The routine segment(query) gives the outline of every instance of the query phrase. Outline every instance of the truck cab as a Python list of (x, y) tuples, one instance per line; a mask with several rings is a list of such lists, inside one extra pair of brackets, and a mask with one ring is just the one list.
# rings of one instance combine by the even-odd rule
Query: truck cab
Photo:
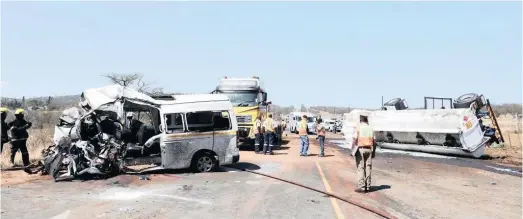
[(258, 77), (246, 78), (231, 78), (225, 77), (220, 79), (216, 89), (211, 93), (226, 95), (232, 103), (237, 120), (238, 126), (238, 138), (240, 142), (253, 142), (254, 138), (254, 123), (259, 114), (262, 118), (266, 118), (270, 102), (267, 102), (267, 93), (262, 88)]

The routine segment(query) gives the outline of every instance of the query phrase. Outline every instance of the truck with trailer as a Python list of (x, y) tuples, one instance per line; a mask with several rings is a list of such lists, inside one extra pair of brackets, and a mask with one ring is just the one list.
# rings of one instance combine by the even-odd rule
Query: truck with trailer
[[(254, 140), (255, 136), (254, 131), (254, 123), (258, 115), (262, 115), (262, 118), (267, 118), (267, 115), (270, 111), (271, 102), (267, 101), (267, 93), (263, 88), (259, 77), (253, 76), (255, 77), (233, 78), (225, 77), (220, 79), (216, 88), (212, 93), (221, 94), (228, 96), (233, 105), (233, 108), (236, 115), (238, 126), (238, 140), (244, 144), (250, 145), (254, 144)], [(282, 134), (281, 128), (277, 128), (276, 133), (277, 133), (276, 140), (277, 141), (281, 140)]]

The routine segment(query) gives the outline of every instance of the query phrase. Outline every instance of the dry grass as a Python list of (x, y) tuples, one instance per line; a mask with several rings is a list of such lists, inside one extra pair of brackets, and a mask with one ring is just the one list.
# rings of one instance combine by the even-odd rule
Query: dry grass
[[(522, 164), (522, 126), (521, 120), (514, 119), (512, 116), (504, 115), (499, 117), (497, 120), (504, 138), (505, 143), (503, 148), (488, 148), (485, 154), (495, 159), (495, 162), (506, 164), (521, 166)], [(484, 124), (491, 124), (491, 120), (484, 120)]]
[[(43, 148), (52, 144), (52, 138), (54, 129), (49, 127), (42, 129), (29, 129), (29, 134), (30, 136), (27, 142), (28, 152), (29, 150), (30, 161), (33, 162), (42, 159), (42, 155), (41, 152)], [(0, 163), (0, 166), (2, 169), (11, 167), (10, 160), (11, 150), (10, 152), (11, 145), (8, 143), (4, 144), (4, 145)], [(15, 158), (15, 164), (22, 165), (21, 152), (17, 151)]]

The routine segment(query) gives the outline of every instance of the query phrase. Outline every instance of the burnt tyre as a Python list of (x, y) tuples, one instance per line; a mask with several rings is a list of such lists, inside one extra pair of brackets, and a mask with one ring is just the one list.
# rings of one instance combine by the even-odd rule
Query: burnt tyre
[(390, 100), (383, 105), (388, 106), (396, 106), (396, 104), (398, 104), (401, 100), (401, 98), (395, 98), (391, 100)]
[(207, 172), (211, 172), (216, 170), (218, 166), (218, 163), (216, 159), (211, 153), (207, 152), (200, 152), (195, 155), (192, 161), (191, 167), (192, 171), (196, 173)]
[(463, 95), (462, 95), (455, 100), (453, 106), (454, 104), (454, 108), (466, 108), (470, 107), (471, 104), (477, 100), (479, 96), (477, 94), (473, 93), (468, 93)]

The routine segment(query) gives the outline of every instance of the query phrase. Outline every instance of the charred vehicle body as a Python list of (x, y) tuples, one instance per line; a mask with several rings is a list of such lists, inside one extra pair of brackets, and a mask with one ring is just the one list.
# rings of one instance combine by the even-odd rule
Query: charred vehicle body
[(116, 85), (99, 88), (89, 89), (82, 93), (80, 104), (81, 109), (73, 108), (64, 111), (54, 133), (54, 144), (43, 151), (42, 172), (52, 175), (55, 179), (69, 179), (84, 175), (97, 176), (109, 176), (130, 171), (129, 166), (150, 165), (150, 167), (142, 170), (175, 169), (191, 168), (194, 172), (206, 172), (215, 170), (219, 165), (231, 164), (239, 161), (239, 154), (237, 138), (237, 122), (232, 105), (227, 96), (216, 94), (182, 95), (174, 95), (167, 98), (157, 99), (131, 89)]

